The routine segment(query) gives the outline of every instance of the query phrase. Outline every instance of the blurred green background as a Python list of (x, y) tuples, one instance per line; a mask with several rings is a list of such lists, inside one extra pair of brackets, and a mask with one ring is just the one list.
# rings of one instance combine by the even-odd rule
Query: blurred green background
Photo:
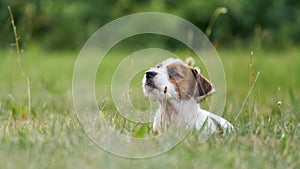
[[(300, 0), (245, 0), (241, 1), (231, 0), (188, 0), (184, 1), (176, 0), (112, 0), (108, 1), (100, 0), (90, 0), (86, 1), (74, 0), (28, 0), (24, 1), (16, 0), (2, 0), (0, 3), (0, 47), (5, 48), (9, 47), (13, 41), (13, 38), (7, 6), (10, 5), (14, 14), (16, 24), (21, 41), (22, 46), (37, 44), (45, 49), (68, 49), (80, 48), (91, 35), (102, 26), (111, 21), (125, 15), (141, 12), (164, 12), (177, 15), (193, 23), (205, 32), (213, 15), (217, 8), (223, 7), (227, 10), (226, 14), (221, 14), (214, 24), (210, 37), (211, 41), (217, 46), (226, 47), (233, 45), (239, 47), (239, 45), (248, 46), (258, 48), (271, 48), (286, 47), (292, 45), (299, 44), (300, 40)], [(157, 43), (154, 38), (153, 43)]]
[[(86, 1), (56, 0), (0, 0), (0, 169), (5, 168), (73, 168), (133, 168), (221, 168), (245, 169), (250, 168), (279, 169), (285, 168), (290, 169), (300, 168), (300, 77), (300, 0), (188, 0), (184, 1), (174, 0), (90, 0)], [(159, 156), (153, 158), (138, 160), (117, 157), (96, 147), (84, 133), (74, 111), (72, 99), (72, 74), (79, 51), (90, 36), (102, 26), (120, 17), (137, 12), (164, 12), (176, 15), (191, 22), (208, 34), (210, 39), (216, 48), (222, 61), (227, 81), (227, 93), (226, 104), (222, 116), (230, 121), (235, 127), (235, 133), (223, 137), (218, 134), (214, 135), (206, 142), (201, 144), (197, 141), (199, 132), (194, 132), (173, 149)], [(188, 56), (195, 56), (187, 47), (173, 39), (161, 36), (148, 34), (130, 37), (114, 47), (102, 61), (95, 82), (97, 96), (110, 89), (111, 78), (118, 64), (132, 52), (149, 47), (154, 47), (166, 49), (184, 59)], [(101, 111), (112, 127), (121, 132), (134, 137), (142, 137), (150, 133), (152, 124), (133, 124), (118, 116), (113, 103), (109, 102)], [(142, 71), (130, 84), (132, 100), (138, 106), (145, 107), (141, 86)], [(20, 42), (21, 55), (16, 54), (16, 46), (8, 9), (8, 4), (13, 12)], [(256, 83), (250, 84), (254, 77), (258, 77)], [(249, 56), (253, 49), (254, 53), (252, 60)], [(205, 101), (203, 107), (208, 106)]]

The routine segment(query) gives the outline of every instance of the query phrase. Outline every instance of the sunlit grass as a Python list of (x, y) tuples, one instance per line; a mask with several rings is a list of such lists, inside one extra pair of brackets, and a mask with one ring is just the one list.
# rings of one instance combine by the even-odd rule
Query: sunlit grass
[[(236, 133), (223, 137), (219, 135), (212, 136), (206, 143), (201, 144), (197, 142), (198, 133), (194, 132), (189, 136), (177, 147), (158, 157), (142, 160), (125, 159), (111, 155), (95, 146), (86, 136), (82, 130), (73, 110), (71, 88), (73, 67), (77, 56), (77, 52), (62, 52), (52, 53), (41, 51), (37, 49), (30, 49), (21, 54), (24, 68), (30, 78), (31, 86), (32, 112), (26, 112), (26, 97), (25, 93), (26, 87), (17, 68), (16, 58), (13, 51), (1, 51), (0, 74), (1, 85), (0, 90), (0, 168), (120, 168), (118, 167), (129, 168), (135, 167), (140, 168), (287, 168), (298, 168), (300, 164), (300, 112), (299, 108), (300, 100), (298, 94), (300, 90), (299, 86), (300, 62), (299, 48), (293, 48), (281, 52), (265, 51), (254, 51), (253, 62), (253, 73), (261, 72), (251, 94), (252, 101), (246, 102), (247, 106), (236, 119), (249, 89), (249, 60), (250, 50), (245, 49), (227, 50), (220, 50), (219, 54), (224, 66), (227, 80), (227, 100), (223, 116), (233, 123), (236, 128)], [(110, 94), (110, 80), (115, 68), (122, 59), (119, 54), (105, 58), (102, 68), (105, 76), (97, 76), (96, 86), (97, 95)], [(137, 75), (130, 84), (131, 92), (130, 98), (134, 101), (134, 106), (140, 109), (147, 109), (149, 103), (141, 94), (141, 74)], [(130, 132), (138, 138), (144, 132), (152, 132), (141, 124), (130, 124), (120, 118), (115, 118), (120, 121), (112, 121), (112, 126), (126, 133)], [(111, 115), (108, 119), (113, 120), (116, 110), (112, 102), (105, 106), (105, 112)], [(179, 50), (178, 55), (184, 58), (190, 55)], [(140, 97), (144, 98), (145, 104), (138, 101)], [(102, 100), (98, 100), (100, 106)]]

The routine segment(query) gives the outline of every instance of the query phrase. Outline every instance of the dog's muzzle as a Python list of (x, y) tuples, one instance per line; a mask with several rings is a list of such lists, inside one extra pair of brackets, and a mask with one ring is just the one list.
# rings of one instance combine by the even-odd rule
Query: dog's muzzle
[(153, 71), (148, 71), (147, 73), (146, 71), (146, 76), (147, 80), (150, 79), (152, 79), (154, 76), (155, 78), (155, 76), (157, 73)]
[(146, 72), (146, 81), (145, 86), (152, 88), (157, 88), (154, 83), (153, 80), (153, 79), (157, 74), (157, 73), (153, 71), (150, 71)]

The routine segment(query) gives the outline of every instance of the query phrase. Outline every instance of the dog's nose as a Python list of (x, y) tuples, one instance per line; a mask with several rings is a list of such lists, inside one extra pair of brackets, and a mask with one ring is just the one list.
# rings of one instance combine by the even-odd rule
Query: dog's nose
[(154, 77), (157, 73), (153, 71), (149, 71), (147, 72), (146, 73), (146, 78), (149, 79)]

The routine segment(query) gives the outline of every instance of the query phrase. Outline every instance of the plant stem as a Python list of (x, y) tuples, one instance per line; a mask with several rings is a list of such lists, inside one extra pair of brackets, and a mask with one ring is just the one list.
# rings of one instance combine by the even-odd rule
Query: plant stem
[(13, 30), (14, 35), (15, 39), (15, 43), (17, 56), (17, 61), (20, 73), (21, 73), (22, 79), (23, 77), (26, 81), (27, 93), (26, 92), (27, 98), (27, 113), (31, 113), (31, 97), (30, 82), (29, 77), (25, 76), (25, 74), (22, 68), (20, 53), (21, 53), (20, 50), (19, 42), (20, 38), (17, 33), (17, 29), (15, 24), (13, 14), (11, 9), (10, 6), (7, 6), (10, 15), (10, 19)]

